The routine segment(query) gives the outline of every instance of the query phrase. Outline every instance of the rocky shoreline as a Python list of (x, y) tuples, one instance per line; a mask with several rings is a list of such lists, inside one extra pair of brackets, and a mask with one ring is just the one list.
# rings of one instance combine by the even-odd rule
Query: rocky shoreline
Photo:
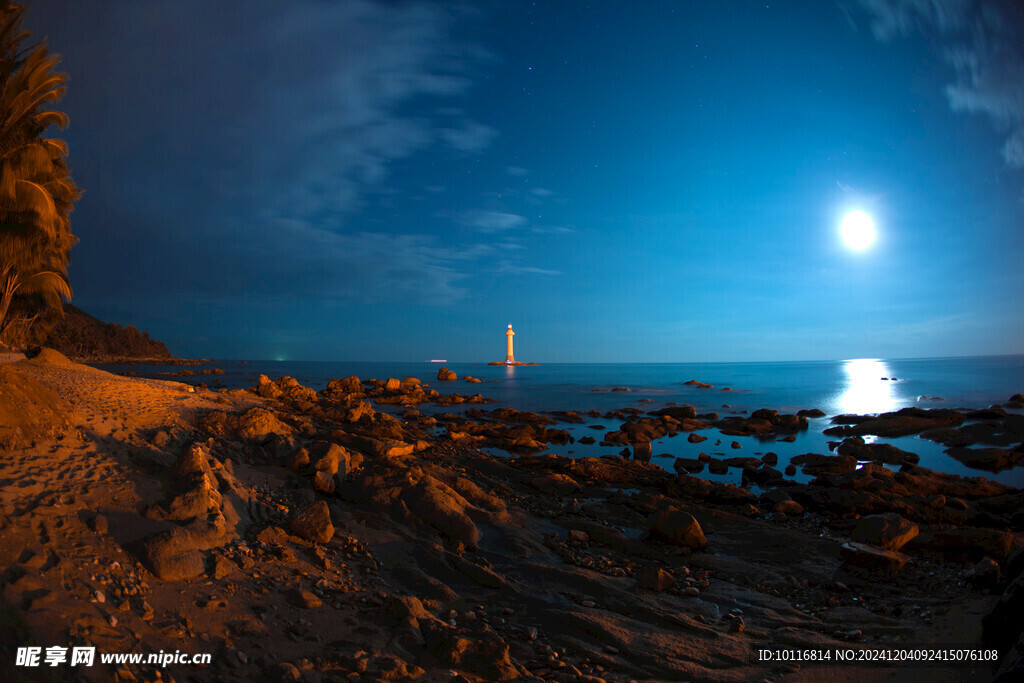
[[(682, 406), (601, 414), (623, 422), (599, 437), (608, 454), (577, 458), (545, 454), (545, 446), (572, 438), (561, 425), (583, 422), (583, 415), (567, 410), (549, 414), (486, 408), (483, 394), (443, 393), (414, 379), (336, 379), (319, 393), (290, 378), (261, 378), (250, 390), (208, 391), (173, 382), (118, 377), (45, 352), (34, 360), (0, 365), (2, 579), (5, 605), (4, 680), (19, 680), (28, 670), (11, 666), (15, 645), (92, 645), (102, 652), (210, 652), (212, 664), (164, 668), (128, 665), (76, 669), (73, 675), (92, 680), (556, 680), (560, 681), (703, 680), (1011, 680), (1023, 667), (1024, 491), (986, 480), (945, 474), (916, 466), (913, 454), (864, 440), (872, 435), (919, 433), (978, 463), (1008, 466), (1024, 455), (1020, 396), (974, 413), (909, 409), (879, 416), (840, 416), (833, 421), (834, 453), (809, 453), (789, 463), (814, 477), (806, 484), (790, 480), (769, 457), (677, 459), (669, 471), (650, 461), (650, 441), (674, 434), (781, 439), (808, 427), (807, 414), (781, 415), (770, 409), (724, 418)], [(999, 661), (937, 666), (763, 661), (759, 651), (933, 646), (996, 649)], [(741, 469), (742, 486), (696, 478), (691, 474), (705, 467)], [(456, 415), (444, 406), (480, 403)], [(504, 449), (510, 457), (493, 456), (480, 447)]]

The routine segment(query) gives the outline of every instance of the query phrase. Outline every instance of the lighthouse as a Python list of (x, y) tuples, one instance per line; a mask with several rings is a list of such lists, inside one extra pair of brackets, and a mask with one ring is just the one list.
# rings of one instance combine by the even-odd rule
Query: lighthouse
[(513, 351), (513, 338), (515, 334), (510, 323), (508, 325), (506, 333), (507, 341), (507, 353), (505, 363), (507, 364), (511, 364), (515, 363)]

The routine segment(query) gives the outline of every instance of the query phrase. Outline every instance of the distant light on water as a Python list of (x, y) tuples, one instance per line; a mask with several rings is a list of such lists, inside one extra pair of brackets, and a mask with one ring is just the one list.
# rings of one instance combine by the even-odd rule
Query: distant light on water
[(890, 377), (890, 369), (884, 361), (877, 359), (851, 359), (844, 362), (843, 367), (847, 380), (842, 394), (839, 399), (839, 405), (842, 413), (862, 414), (888, 412), (897, 408), (897, 400), (892, 389), (892, 382), (881, 379)]

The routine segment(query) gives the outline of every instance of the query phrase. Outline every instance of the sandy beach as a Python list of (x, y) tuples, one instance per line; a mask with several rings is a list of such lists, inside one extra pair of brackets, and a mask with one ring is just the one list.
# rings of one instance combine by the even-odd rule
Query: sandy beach
[[(416, 381), (343, 379), (318, 393), (288, 379), (262, 379), (253, 391), (214, 392), (168, 381), (119, 377), (45, 351), (33, 361), (12, 354), (0, 367), (0, 478), (4, 621), (3, 680), (51, 672), (12, 666), (17, 647), (95, 647), (97, 653), (209, 653), (209, 664), (100, 664), (55, 669), (59, 679), (112, 680), (457, 680), (660, 681), (989, 680), (1016, 665), (1020, 620), (1004, 606), (1018, 604), (1021, 491), (997, 484), (932, 472), (905, 462), (898, 472), (846, 455), (820, 455), (804, 463), (821, 473), (809, 486), (773, 478), (769, 463), (731, 463), (760, 478), (764, 493), (666, 471), (640, 458), (544, 456), (544, 442), (559, 437), (555, 419), (526, 412), (476, 410), (470, 419), (450, 420), (442, 437), (428, 431), (439, 419), (420, 410), (467, 400), (461, 380), (436, 391)], [(998, 651), (1001, 662), (920, 665), (837, 661), (837, 654), (913, 647)], [(616, 432), (632, 437), (661, 428), (686, 431), (688, 417), (629, 418)], [(483, 454), (474, 445), (497, 439), (519, 448), (518, 458)], [(399, 420), (375, 408), (381, 404), (405, 406)], [(826, 663), (793, 660), (828, 653)]]

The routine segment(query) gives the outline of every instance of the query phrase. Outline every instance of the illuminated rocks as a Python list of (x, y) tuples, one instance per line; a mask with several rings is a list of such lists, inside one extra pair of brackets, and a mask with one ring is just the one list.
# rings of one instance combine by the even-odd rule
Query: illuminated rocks
[(875, 515), (869, 515), (860, 519), (854, 528), (851, 535), (855, 541), (872, 545), (887, 550), (898, 550), (919, 534), (918, 526), (894, 513), (886, 513)]

